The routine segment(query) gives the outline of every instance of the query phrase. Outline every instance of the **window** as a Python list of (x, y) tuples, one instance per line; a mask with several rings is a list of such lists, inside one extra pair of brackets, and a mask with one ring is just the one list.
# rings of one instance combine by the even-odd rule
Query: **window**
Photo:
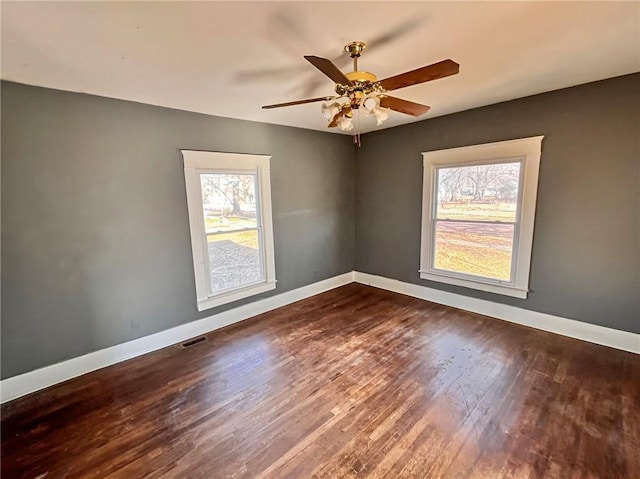
[(424, 171), (420, 278), (452, 284), (522, 298), (527, 298), (537, 189), (542, 137), (536, 137), (423, 153)]
[(182, 150), (183, 155), (197, 297), (197, 306), (200, 311), (276, 288), (270, 190), (269, 156)]

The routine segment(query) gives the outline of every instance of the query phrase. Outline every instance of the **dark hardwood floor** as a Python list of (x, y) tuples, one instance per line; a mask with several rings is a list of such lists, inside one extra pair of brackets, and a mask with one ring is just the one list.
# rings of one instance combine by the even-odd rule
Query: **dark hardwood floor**
[(363, 478), (627, 478), (640, 479), (640, 356), (586, 343), (353, 283), (207, 335), (207, 340), (186, 348), (174, 346), (84, 376), (2, 406), (2, 478)]

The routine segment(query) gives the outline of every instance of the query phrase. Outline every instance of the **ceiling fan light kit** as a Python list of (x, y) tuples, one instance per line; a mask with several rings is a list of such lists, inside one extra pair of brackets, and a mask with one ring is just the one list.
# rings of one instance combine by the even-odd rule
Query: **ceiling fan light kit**
[(354, 71), (345, 74), (328, 59), (315, 56), (303, 57), (334, 82), (336, 95), (263, 106), (262, 109), (268, 109), (322, 101), (321, 112), (330, 128), (337, 127), (344, 131), (353, 131), (355, 119), (354, 143), (360, 147), (360, 110), (366, 116), (374, 116), (378, 126), (388, 118), (389, 109), (417, 117), (427, 112), (431, 107), (387, 95), (386, 92), (457, 74), (460, 66), (450, 59), (378, 81), (376, 74), (358, 70), (358, 59), (367, 47), (366, 43), (359, 41), (348, 43), (343, 49), (352, 58)]

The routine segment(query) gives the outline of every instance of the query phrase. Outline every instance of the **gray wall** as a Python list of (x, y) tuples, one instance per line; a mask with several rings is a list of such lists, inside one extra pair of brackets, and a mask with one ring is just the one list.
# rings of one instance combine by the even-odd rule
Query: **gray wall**
[[(2, 82), (2, 358), (2, 379), (194, 320), (238, 305), (353, 270), (354, 219), (353, 148), (349, 137), (287, 127), (226, 119), (147, 105)], [(179, 148), (274, 155), (271, 164), (277, 289), (262, 296), (197, 313), (183, 170)]]
[[(356, 154), (356, 270), (413, 283), (631, 332), (640, 332), (640, 73), (507, 102), (368, 134), (363, 139), (363, 146)], [(531, 292), (526, 301), (419, 279), (422, 167), (421, 152), (525, 137), (545, 134), (542, 153), (530, 283)]]
[[(135, 103), (2, 82), (2, 344), (2, 379), (203, 317), (256, 299), (275, 294), (355, 269), (370, 273), (628, 331), (640, 332), (640, 130), (640, 73), (490, 106), (365, 135), (362, 148), (355, 152), (348, 136), (221, 118)], [(521, 300), (418, 279), (422, 184), (421, 152), (544, 134), (529, 299)], [(271, 154), (277, 289), (262, 296), (197, 313), (180, 148)]]

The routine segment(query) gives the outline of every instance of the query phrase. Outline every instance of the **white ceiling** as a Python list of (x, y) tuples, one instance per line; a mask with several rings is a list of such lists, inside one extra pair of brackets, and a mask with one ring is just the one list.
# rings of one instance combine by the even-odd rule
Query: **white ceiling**
[[(640, 2), (193, 2), (2, 2), (2, 79), (229, 117), (325, 130), (318, 103), (263, 111), (261, 105), (332, 94), (333, 83), (303, 59), (303, 54), (335, 58), (341, 54), (343, 45), (354, 40), (373, 41), (382, 35), (397, 33), (396, 39), (365, 51), (359, 69), (371, 71), (383, 78), (448, 58), (462, 64), (459, 75), (396, 91), (393, 95), (433, 106), (422, 119), (633, 72), (640, 71)], [(417, 120), (394, 112), (382, 128)], [(366, 119), (363, 131), (376, 129), (374, 119)]]

